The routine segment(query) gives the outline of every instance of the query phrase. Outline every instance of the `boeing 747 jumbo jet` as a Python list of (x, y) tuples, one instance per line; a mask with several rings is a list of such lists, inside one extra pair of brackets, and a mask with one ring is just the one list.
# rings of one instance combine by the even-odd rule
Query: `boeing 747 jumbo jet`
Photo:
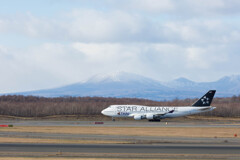
[(214, 107), (210, 106), (216, 90), (210, 90), (203, 96), (198, 100), (190, 106), (152, 106), (132, 105), (112, 105), (105, 109), (100, 112), (104, 115), (114, 117), (132, 117), (136, 120), (147, 119), (150, 121), (159, 121), (162, 119), (167, 118), (171, 118), (196, 114), (204, 112), (211, 111), (217, 107)]

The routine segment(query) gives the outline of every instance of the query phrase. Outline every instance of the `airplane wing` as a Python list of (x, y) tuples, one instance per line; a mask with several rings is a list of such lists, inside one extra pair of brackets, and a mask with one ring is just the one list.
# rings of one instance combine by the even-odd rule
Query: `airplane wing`
[(156, 115), (161, 116), (165, 115), (169, 113), (173, 113), (175, 111), (173, 110), (170, 111), (162, 114), (153, 114)]

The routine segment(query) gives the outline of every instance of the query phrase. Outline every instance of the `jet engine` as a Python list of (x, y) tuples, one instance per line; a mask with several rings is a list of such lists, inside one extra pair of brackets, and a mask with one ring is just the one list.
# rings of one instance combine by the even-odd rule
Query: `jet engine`
[(159, 120), (160, 118), (160, 116), (152, 114), (147, 114), (146, 117), (146, 119), (151, 120)]
[(143, 117), (142, 115), (134, 115), (134, 119), (136, 120), (140, 120), (144, 118)]
[(152, 114), (147, 114), (146, 117), (146, 119), (154, 119), (156, 117)]

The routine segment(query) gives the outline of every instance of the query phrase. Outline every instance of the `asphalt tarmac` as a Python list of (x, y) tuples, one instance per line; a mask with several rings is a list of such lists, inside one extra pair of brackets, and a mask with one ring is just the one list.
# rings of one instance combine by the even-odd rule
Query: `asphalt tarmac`
[(104, 145), (100, 144), (22, 144), (13, 143), (9, 144), (0, 144), (0, 151), (3, 152), (53, 152), (55, 153), (59, 151), (63, 152), (91, 153), (143, 153), (141, 154), (148, 153), (152, 153), (185, 154), (240, 154), (240, 146), (230, 145), (212, 145), (190, 144), (164, 144), (152, 145), (126, 144), (114, 144), (109, 145), (105, 144)]
[(99, 121), (104, 123), (102, 124), (95, 124), (96, 121), (64, 121), (56, 120), (58, 121), (50, 120), (0, 120), (0, 124), (12, 124), (15, 126), (104, 126), (115, 127), (113, 126), (122, 127), (204, 127), (208, 128), (227, 127), (240, 127), (240, 121), (227, 122), (223, 121), (208, 121), (204, 120), (194, 121), (164, 121), (158, 122), (138, 121)]
[[(81, 157), (124, 158), (143, 158), (147, 159), (156, 158), (165, 159), (163, 158), (177, 159), (181, 158), (198, 159), (208, 159), (227, 158), (238, 159), (240, 156), (240, 139), (232, 137), (225, 138), (217, 137), (181, 137), (147, 136), (115, 135), (87, 134), (75, 134), (53, 133), (44, 133), (38, 132), (34, 133), (30, 132), (15, 132), (10, 130), (8, 131), (0, 132), (0, 137), (34, 138), (72, 140), (101, 140), (125, 142), (126, 141), (131, 144), (50, 144), (22, 143), (0, 143), (0, 156), (6, 157), (10, 156), (21, 157), (48, 157), (49, 155), (54, 157), (58, 156), (73, 157)], [(15, 126), (75, 126), (120, 127), (181, 127), (185, 128), (192, 127), (197, 127), (214, 128), (223, 127), (227, 129), (228, 127), (239, 128), (240, 126), (240, 121), (232, 121), (228, 122), (224, 121), (177, 121), (159, 122), (137, 121), (103, 121), (103, 124), (96, 124), (95, 121), (65, 121), (43, 120), (0, 120), (0, 124), (12, 124)]]

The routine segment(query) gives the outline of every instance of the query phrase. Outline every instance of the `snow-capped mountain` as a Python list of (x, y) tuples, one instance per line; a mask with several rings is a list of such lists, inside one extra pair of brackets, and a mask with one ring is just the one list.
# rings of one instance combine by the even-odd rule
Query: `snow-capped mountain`
[(86, 82), (77, 83), (61, 87), (52, 89), (15, 93), (15, 94), (39, 96), (49, 97), (70, 96), (88, 96), (111, 97), (117, 97), (140, 98), (144, 98), (154, 100), (170, 100), (176, 98), (182, 99), (187, 98), (196, 98), (200, 96), (204, 93), (211, 89), (216, 89), (217, 91), (216, 96), (222, 97), (226, 97), (240, 94), (240, 76), (236, 75), (222, 78), (217, 81), (213, 82), (196, 82), (189, 80), (185, 78), (181, 78), (168, 82), (160, 82), (156, 80), (139, 75), (130, 73), (123, 72), (119, 72), (114, 74), (96, 75), (90, 78)]
[(172, 99), (167, 93), (175, 91), (163, 85), (158, 81), (135, 74), (132, 74), (124, 72), (120, 72), (116, 74), (102, 75), (97, 75), (90, 78), (87, 81), (73, 84), (57, 88), (44, 90), (26, 92), (18, 93), (17, 94), (29, 95), (40, 96), (50, 97), (67, 96), (89, 96), (112, 97), (126, 97), (137, 98), (160, 99)]
[(105, 74), (99, 74), (91, 77), (84, 83), (100, 83), (117, 82), (124, 82), (122, 83), (134, 82), (148, 83), (155, 82), (159, 83), (158, 81), (154, 81), (154, 80), (140, 75), (126, 72), (115, 72), (117, 73)]
[(163, 83), (164, 85), (177, 90), (196, 91), (201, 91), (203, 92), (210, 89), (216, 89), (217, 91), (217, 96), (221, 96), (222, 97), (226, 96), (239, 95), (240, 93), (240, 75), (234, 75), (230, 76), (226, 76), (214, 82), (197, 82), (191, 81), (185, 78), (180, 78), (169, 82)]
[(182, 77), (180, 78), (179, 78), (169, 82), (162, 82), (163, 85), (164, 83), (164, 85), (169, 87), (172, 88), (184, 89), (186, 87), (190, 87), (188, 86), (194, 87), (198, 84), (195, 82)]

